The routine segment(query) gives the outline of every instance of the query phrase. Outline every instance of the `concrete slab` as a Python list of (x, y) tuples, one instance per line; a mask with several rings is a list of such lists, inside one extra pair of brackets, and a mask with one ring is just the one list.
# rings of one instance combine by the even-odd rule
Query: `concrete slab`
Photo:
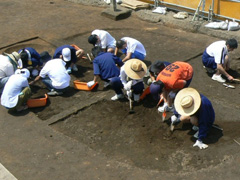
[(132, 10), (120, 7), (117, 7), (116, 11), (114, 11), (113, 7), (109, 7), (111, 8), (108, 8), (102, 11), (101, 15), (114, 20), (119, 20), (127, 18), (131, 15)]
[(0, 179), (3, 180), (18, 180), (3, 166), (0, 162)]

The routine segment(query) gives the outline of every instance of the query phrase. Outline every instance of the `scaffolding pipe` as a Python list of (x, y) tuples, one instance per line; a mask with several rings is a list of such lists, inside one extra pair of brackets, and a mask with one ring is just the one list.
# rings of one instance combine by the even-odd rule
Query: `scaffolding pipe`
[[(186, 7), (187, 6), (178, 5), (171, 3), (160, 1), (161, 4), (166, 4), (167, 5), (174, 6), (190, 10), (194, 11), (197, 9)], [(213, 14), (217, 17), (228, 19), (234, 19), (234, 18), (229, 17), (221, 15), (215, 14)], [(169, 8), (167, 9), (171, 9), (176, 11), (179, 11), (179, 9), (173, 8)], [(239, 19), (235, 19), (235, 20), (236, 22), (240, 22), (240, 20)], [(207, 14), (210, 12), (202, 11), (203, 13)], [(192, 12), (191, 14), (193, 14)], [(205, 18), (207, 18), (206, 16)]]

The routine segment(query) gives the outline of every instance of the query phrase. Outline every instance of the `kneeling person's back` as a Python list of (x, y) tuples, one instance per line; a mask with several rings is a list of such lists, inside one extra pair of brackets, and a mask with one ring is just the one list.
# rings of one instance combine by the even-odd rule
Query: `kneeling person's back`
[(70, 84), (70, 76), (67, 72), (65, 68), (66, 63), (61, 59), (53, 59), (49, 61), (45, 64), (45, 65), (41, 71), (39, 75), (43, 78), (45, 78), (47, 75), (52, 81), (52, 85), (57, 89), (62, 89), (68, 87)]

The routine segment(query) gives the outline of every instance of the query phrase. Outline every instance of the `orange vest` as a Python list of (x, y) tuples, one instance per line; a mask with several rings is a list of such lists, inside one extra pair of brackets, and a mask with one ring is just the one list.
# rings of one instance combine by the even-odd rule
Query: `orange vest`
[(192, 66), (189, 63), (178, 61), (175, 62), (169, 65), (159, 73), (156, 80), (158, 81), (159, 80), (163, 82), (164, 83), (164, 87), (166, 90), (177, 89), (182, 89), (184, 86), (185, 85), (183, 80), (186, 80), (184, 81), (191, 79), (193, 75), (193, 70)]

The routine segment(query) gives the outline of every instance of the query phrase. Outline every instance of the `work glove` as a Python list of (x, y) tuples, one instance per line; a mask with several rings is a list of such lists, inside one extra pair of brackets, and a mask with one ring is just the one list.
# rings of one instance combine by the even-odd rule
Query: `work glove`
[(193, 147), (197, 146), (201, 149), (205, 149), (209, 146), (206, 144), (202, 143), (202, 141), (198, 140), (197, 140), (193, 146)]
[(94, 81), (89, 81), (87, 84), (88, 87), (92, 87), (95, 83)]
[(126, 92), (129, 99), (130, 98), (132, 97), (132, 91), (130, 90)]
[(132, 81), (127, 82), (129, 83), (124, 84), (124, 88), (126, 91), (130, 91), (131, 90), (132, 82)]

